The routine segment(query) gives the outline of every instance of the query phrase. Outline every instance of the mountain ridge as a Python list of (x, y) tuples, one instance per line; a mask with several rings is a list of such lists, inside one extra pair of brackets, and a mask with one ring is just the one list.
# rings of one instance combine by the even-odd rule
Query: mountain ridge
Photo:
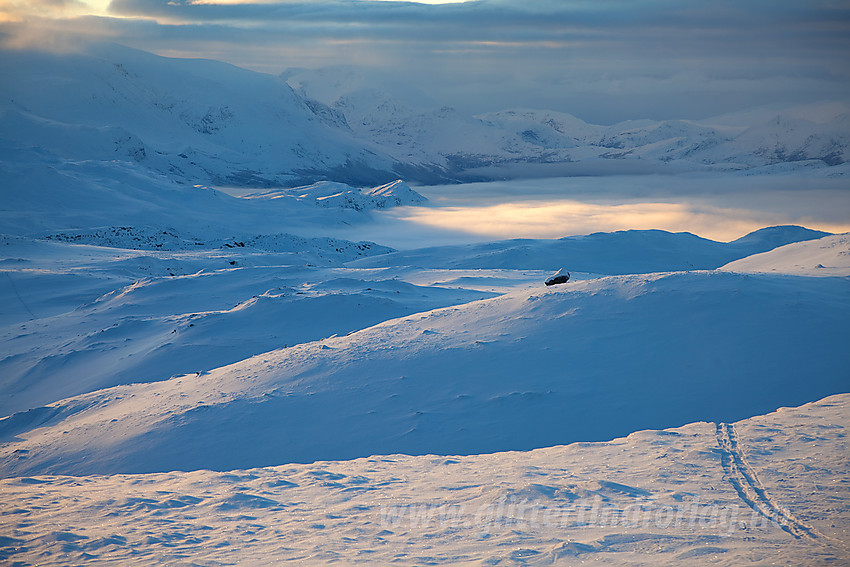
[(542, 110), (509, 110), (474, 117), (435, 103), (406, 85), (368, 83), (357, 69), (289, 70), (277, 77), (210, 60), (170, 59), (114, 44), (95, 44), (70, 54), (7, 50), (0, 53), (0, 71), (9, 79), (0, 86), (0, 142), (8, 149), (39, 150), (58, 160), (124, 161), (141, 170), (169, 176), (185, 183), (263, 187), (292, 187), (325, 179), (357, 185), (375, 185), (401, 178), (424, 184), (522, 175), (529, 166), (587, 164), (602, 167), (662, 168), (672, 163), (685, 170), (756, 168), (780, 164), (832, 166), (846, 164), (850, 139), (850, 120), (841, 117), (842, 104), (824, 105), (818, 110), (786, 110), (773, 113), (742, 113), (738, 126), (704, 121), (682, 120), (635, 120), (608, 126), (592, 125), (566, 113)]

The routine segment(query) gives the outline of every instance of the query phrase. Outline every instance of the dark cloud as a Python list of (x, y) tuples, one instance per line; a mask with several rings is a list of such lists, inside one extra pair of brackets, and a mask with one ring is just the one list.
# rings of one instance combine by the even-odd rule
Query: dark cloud
[(230, 4), (196, 3), (190, 0), (112, 0), (109, 12), (120, 17), (65, 21), (66, 28), (112, 37), (132, 46), (164, 54), (217, 58), (259, 70), (278, 72), (289, 66), (312, 67), (337, 64), (364, 64), (382, 67), (423, 88), (434, 97), (469, 111), (486, 111), (510, 106), (545, 107), (571, 112), (594, 121), (609, 122), (628, 117), (700, 117), (766, 103), (795, 103), (821, 99), (850, 98), (850, 3), (836, 0), (795, 1), (783, 0), (628, 0), (485, 0), (443, 5), (361, 0), (331, 0)]
[(371, 41), (378, 45), (396, 41), (413, 50), (439, 53), (461, 49), (499, 56), (509, 51), (523, 57), (536, 50), (568, 56), (578, 53), (593, 57), (592, 48), (615, 57), (618, 51), (626, 55), (641, 53), (664, 59), (681, 59), (688, 56), (751, 58), (767, 58), (821, 55), (838, 59), (850, 44), (850, 3), (826, 2), (716, 0), (707, 4), (702, 0), (581, 1), (553, 0), (487, 0), (441, 5), (361, 0), (230, 4), (195, 3), (191, 0), (112, 0), (110, 11), (119, 15), (158, 18), (165, 22), (195, 25), (212, 23), (257, 31), (325, 41)]
[(751, 0), (747, 2), (719, 0), (709, 3), (699, 0), (595, 0), (591, 2), (563, 0), (476, 0), (468, 2), (434, 5), (411, 2), (393, 2), (362, 0), (339, 0), (291, 1), (272, 3), (233, 3), (196, 2), (192, 0), (112, 0), (109, 11), (118, 15), (152, 17), (186, 21), (262, 21), (279, 20), (324, 23), (353, 23), (369, 25), (387, 23), (411, 25), (436, 24), (453, 26), (478, 24), (475, 31), (485, 31), (495, 27), (504, 29), (531, 26), (538, 29), (572, 26), (615, 28), (652, 25), (659, 26), (684, 26), (690, 28), (756, 28), (774, 25), (779, 22), (793, 23), (846, 21), (850, 8), (846, 4), (825, 0), (803, 3), (784, 0)]

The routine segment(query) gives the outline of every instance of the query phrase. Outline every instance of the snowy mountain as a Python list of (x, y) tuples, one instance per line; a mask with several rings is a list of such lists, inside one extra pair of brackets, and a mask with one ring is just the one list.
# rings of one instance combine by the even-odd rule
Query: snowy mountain
[(402, 180), (395, 181), (363, 191), (364, 194), (373, 199), (377, 208), (389, 208), (397, 206), (409, 206), (420, 205), (428, 201), (425, 197), (414, 191)]
[[(211, 370), (269, 350), (348, 333), (401, 316), (540, 285), (549, 271), (566, 265), (580, 279), (580, 272), (617, 273), (706, 269), (792, 241), (815, 238), (821, 234), (797, 227), (773, 227), (744, 237), (745, 245), (718, 243), (686, 233), (674, 234), (658, 231), (630, 231), (548, 241), (503, 242), (469, 247), (443, 247), (400, 253), (374, 243), (281, 234), (223, 235), (218, 231), (193, 234), (171, 228), (117, 226), (52, 232), (40, 239), (7, 236), (0, 239), (5, 258), (0, 264), (6, 272), (2, 283), (10, 301), (0, 323), (7, 326), (0, 339), (5, 356), (0, 362), (1, 415), (19, 412), (75, 395), (119, 384), (165, 380), (175, 375)], [(320, 191), (329, 188), (319, 184), (293, 192)], [(377, 191), (398, 190), (398, 184)], [(318, 208), (334, 216), (338, 211)]]
[[(374, 179), (377, 170), (390, 171), (393, 161), (358, 141), (321, 108), (302, 99), (281, 79), (214, 61), (165, 58), (112, 44), (94, 44), (81, 53), (59, 54), (5, 50), (0, 53), (0, 71), (6, 79), (0, 86), (0, 121), (4, 147), (33, 149), (64, 160), (122, 160), (184, 182), (225, 185), (283, 185), (333, 171), (338, 180)], [(395, 177), (384, 172), (387, 181)]]
[(838, 165), (847, 162), (850, 144), (850, 113), (844, 113), (836, 117), (828, 124), (819, 124), (784, 114), (780, 114), (763, 123), (753, 125), (731, 141), (730, 146), (742, 153), (748, 152), (757, 158), (762, 158), (772, 163), (791, 161), (820, 160), (828, 165)]
[(778, 163), (818, 161), (828, 166), (844, 163), (850, 130), (846, 117), (850, 107), (840, 103), (750, 112), (699, 121), (673, 120), (634, 120), (608, 126), (589, 124), (569, 114), (545, 110), (513, 109), (471, 117), (463, 116), (454, 109), (440, 108), (423, 94), (393, 83), (392, 78), (351, 67), (334, 67), (312, 71), (294, 68), (280, 75), (303, 96), (319, 101), (341, 115), (359, 137), (370, 140), (400, 161), (421, 164), (436, 164), (461, 177), (469, 169), (486, 176), (489, 167), (534, 163), (544, 164), (607, 160), (650, 160), (657, 163), (677, 162), (691, 170), (718, 165), (734, 169), (766, 166)]
[(553, 147), (576, 147), (580, 145), (594, 145), (601, 137), (606, 130), (605, 126), (591, 125), (574, 116), (561, 112), (526, 109), (515, 109), (480, 115), (480, 118), (505, 130), (511, 130), (527, 138), (541, 140), (550, 140), (549, 145)]
[(598, 167), (657, 169), (675, 163), (678, 169), (749, 168), (787, 162), (832, 165), (845, 164), (850, 132), (846, 106), (823, 106), (819, 112), (785, 109), (765, 119), (764, 113), (742, 117), (736, 125), (706, 122), (637, 120), (611, 126), (590, 125), (568, 114), (538, 110), (509, 110), (475, 117), (438, 104), (410, 87), (356, 68), (294, 69), (274, 77), (214, 61), (165, 58), (113, 44), (91, 44), (80, 52), (61, 54), (16, 50), (0, 51), (0, 72), (8, 79), (0, 83), (0, 145), (5, 161), (24, 152), (43, 167), (70, 162), (100, 163), (106, 167), (117, 161), (144, 174), (163, 175), (187, 184), (259, 187), (290, 187), (322, 179), (362, 186), (388, 182), (398, 178), (427, 183), (526, 175), (534, 165), (588, 163)]
[(383, 209), (401, 206), (411, 206), (424, 204), (428, 200), (413, 190), (403, 180), (397, 180), (390, 183), (362, 190), (343, 183), (323, 181), (307, 186), (247, 194), (243, 198), (253, 200), (295, 200), (302, 203), (313, 203), (318, 206), (328, 208), (342, 208), (360, 211), (375, 209)]
[(419, 167), (431, 167), (436, 164), (439, 168), (457, 171), (474, 164), (490, 162), (493, 155), (501, 152), (499, 141), (502, 136), (500, 131), (473, 117), (464, 115), (452, 108), (441, 106), (424, 95), (407, 86), (398, 84), (392, 77), (350, 67), (334, 67), (316, 70), (293, 69), (282, 72), (281, 77), (308, 100), (315, 100), (344, 117), (347, 124), (358, 137), (380, 147), (401, 163)]

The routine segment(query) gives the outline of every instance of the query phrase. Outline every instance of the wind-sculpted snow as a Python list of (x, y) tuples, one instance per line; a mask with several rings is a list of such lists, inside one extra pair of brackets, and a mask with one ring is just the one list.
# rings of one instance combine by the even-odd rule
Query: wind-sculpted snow
[(804, 276), (850, 276), (850, 234), (840, 234), (809, 241), (784, 245), (766, 252), (737, 260), (722, 267), (724, 270), (753, 273), (771, 273)]
[[(325, 238), (307, 238), (286, 234), (235, 237), (206, 232), (203, 238), (184, 231), (128, 226), (49, 233), (42, 242), (5, 236), (2, 284), (6, 300), (2, 341), (6, 355), (0, 360), (5, 396), (0, 406), (0, 414), (30, 409), (65, 397), (119, 384), (164, 380), (174, 375), (206, 371), (268, 350), (348, 333), (398, 316), (490, 296), (547, 279), (546, 269), (584, 267), (588, 272), (692, 268), (699, 258), (705, 268), (718, 253), (724, 262), (734, 250), (736, 255), (819, 234), (799, 227), (777, 227), (759, 231), (739, 240), (737, 248), (684, 234), (637, 231), (554, 241), (530, 242), (501, 249), (497, 243), (481, 247), (495, 252), (454, 259), (450, 248), (387, 255), (392, 250), (372, 243)], [(386, 256), (376, 267), (362, 266), (364, 259), (342, 268), (347, 261)], [(315, 285), (341, 277), (350, 283), (342, 287)], [(552, 246), (588, 246), (582, 255)], [(322, 267), (340, 268), (331, 277)], [(426, 268), (402, 268), (411, 262)]]
[(273, 349), (355, 331), (394, 317), (493, 296), (494, 292), (437, 285), (412, 285), (382, 271), (356, 271), (326, 268), (363, 254), (381, 251), (379, 246), (326, 239), (307, 239), (284, 235), (268, 236), (211, 247), (177, 239), (163, 243), (143, 239), (144, 231), (117, 230), (85, 235), (98, 244), (125, 244), (122, 249), (0, 237), (0, 247), (9, 256), (0, 263), (0, 286), (6, 306), (0, 318), (3, 357), (0, 361), (0, 414), (4, 415), (37, 407), (65, 397), (123, 383), (156, 381), (191, 372), (202, 372)]
[(15, 432), (19, 441), (3, 446), (3, 474), (79, 474), (234, 468), (395, 453), (467, 454), (541, 447), (581, 440), (605, 440), (640, 429), (676, 426), (695, 420), (730, 421), (783, 405), (800, 403), (845, 390), (850, 354), (845, 347), (850, 339), (850, 287), (844, 278), (789, 279), (718, 272), (693, 272), (610, 277), (524, 291), (388, 321), (352, 334), (270, 352), (200, 375), (193, 374), (153, 384), (121, 386), (62, 401), (49, 407), (90, 408), (62, 413), (36, 430)]
[[(746, 564), (842, 565), (850, 558), (846, 528), (850, 518), (850, 497), (846, 488), (850, 396), (842, 394), (796, 408), (788, 408), (724, 426), (734, 433), (734, 446), (724, 446), (713, 423), (694, 423), (680, 428), (638, 432), (603, 443), (579, 443), (530, 451), (458, 456), (379, 455), (348, 461), (330, 461), (218, 472), (204, 471), (102, 476), (32, 476), (0, 480), (0, 557), (13, 564), (65, 565), (78, 563), (135, 565), (176, 564), (190, 557), (194, 563), (260, 566), (291, 560), (310, 565), (340, 564), (459, 565), (480, 564), (569, 565), (592, 563), (607, 565), (719, 565), (731, 567)], [(730, 462), (746, 474), (729, 474)], [(786, 530), (790, 524), (800, 530), (800, 538)], [(29, 458), (24, 448), (16, 458)], [(736, 482), (749, 488), (739, 492)]]
[(159, 230), (148, 227), (115, 226), (81, 230), (71, 230), (44, 236), (42, 240), (110, 247), (131, 250), (191, 251), (217, 249), (241, 249), (290, 254), (302, 257), (306, 262), (331, 263), (339, 264), (374, 254), (389, 254), (393, 249), (370, 242), (355, 242), (331, 238), (307, 238), (289, 234), (252, 235), (241, 237), (232, 236), (224, 239), (217, 235), (207, 238), (182, 233), (172, 228)]

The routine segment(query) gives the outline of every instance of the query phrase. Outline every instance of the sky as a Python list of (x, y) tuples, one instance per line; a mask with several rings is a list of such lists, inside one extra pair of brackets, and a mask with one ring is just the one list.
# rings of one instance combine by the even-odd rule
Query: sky
[(593, 123), (608, 124), (627, 119), (700, 119), (762, 106), (787, 106), (830, 100), (850, 101), (850, 2), (843, 0), (515, 0), (475, 0), (467, 2), (411, 2), (360, 0), (0, 0), (0, 41), (5, 48), (67, 49), (83, 38), (116, 42), (163, 55), (217, 59), (274, 75), (292, 67), (317, 68), (335, 65), (361, 65), (374, 67), (425, 92), (439, 102), (473, 114), (511, 108), (539, 108), (568, 112)]

